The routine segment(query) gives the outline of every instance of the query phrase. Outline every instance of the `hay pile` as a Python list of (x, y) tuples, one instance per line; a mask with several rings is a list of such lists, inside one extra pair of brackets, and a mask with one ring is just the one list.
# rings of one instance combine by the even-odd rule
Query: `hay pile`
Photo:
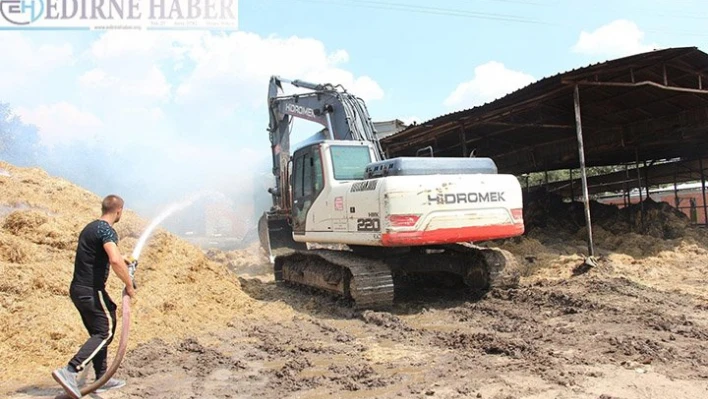
[[(33, 381), (51, 382), (50, 371), (64, 364), (86, 338), (79, 316), (67, 293), (72, 274), (74, 254), (78, 234), (84, 225), (100, 215), (100, 197), (61, 179), (52, 177), (42, 170), (19, 168), (0, 162), (0, 286), (0, 372), (2, 383), (0, 394)], [(189, 334), (224, 327), (236, 316), (248, 313), (253, 302), (242, 291), (237, 278), (222, 265), (207, 258), (202, 251), (159, 228), (148, 242), (142, 254), (136, 278), (138, 298), (131, 305), (132, 315), (130, 349), (155, 337), (171, 341)], [(128, 209), (115, 227), (121, 239), (119, 246), (123, 254), (129, 254), (148, 223), (129, 210), (131, 204), (127, 204)], [(120, 310), (122, 283), (111, 273), (108, 290)], [(120, 323), (115, 340), (108, 353), (111, 360), (119, 343)]]
[[(597, 254), (603, 259), (603, 273), (630, 278), (656, 288), (686, 292), (702, 298), (708, 298), (703, 288), (705, 279), (708, 274), (708, 231), (691, 227), (688, 217), (666, 203), (659, 203), (647, 198), (644, 202), (644, 222), (641, 218), (641, 205), (637, 204), (621, 209), (615, 206), (591, 202), (593, 237)], [(565, 203), (557, 196), (540, 192), (526, 198), (524, 211), (526, 230), (525, 235), (488, 244), (503, 248), (516, 255), (521, 265), (524, 276), (532, 280), (538, 278), (570, 278), (574, 267), (583, 261), (581, 254), (587, 254), (585, 218), (582, 203)]]
[[(634, 204), (621, 209), (616, 206), (591, 201), (590, 204), (593, 226), (598, 225), (602, 230), (615, 235), (634, 233), (664, 239), (682, 238), (690, 224), (690, 220), (686, 215), (664, 202), (655, 202), (649, 197), (640, 204)], [(549, 230), (572, 235), (585, 226), (584, 208), (582, 202), (573, 202), (567, 203), (558, 195), (538, 191), (526, 197), (524, 206), (525, 222), (528, 232), (536, 229)], [(645, 212), (642, 217), (642, 206)]]

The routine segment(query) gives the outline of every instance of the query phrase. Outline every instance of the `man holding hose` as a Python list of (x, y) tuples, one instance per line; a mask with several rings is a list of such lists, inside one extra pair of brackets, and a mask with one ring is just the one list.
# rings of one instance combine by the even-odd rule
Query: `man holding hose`
[[(109, 296), (105, 286), (109, 273), (109, 266), (125, 285), (126, 293), (134, 299), (135, 293), (127, 266), (127, 258), (121, 256), (118, 246), (118, 235), (112, 226), (120, 220), (124, 204), (123, 199), (115, 195), (109, 195), (102, 200), (102, 216), (86, 225), (80, 234), (76, 253), (73, 277), (70, 287), (70, 296), (81, 316), (82, 321), (90, 336), (89, 338), (65, 367), (55, 370), (52, 374), (53, 378), (62, 386), (69, 395), (77, 399), (81, 397), (77, 381), (78, 373), (84, 370), (91, 361), (98, 381), (107, 371), (107, 347), (112, 342), (116, 326), (116, 305)], [(112, 378), (96, 392), (123, 387), (126, 382)]]

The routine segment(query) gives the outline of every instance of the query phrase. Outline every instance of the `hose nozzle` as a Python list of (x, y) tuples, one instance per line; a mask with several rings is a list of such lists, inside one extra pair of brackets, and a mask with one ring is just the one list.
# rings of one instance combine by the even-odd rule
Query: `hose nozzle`
[(134, 279), (135, 272), (137, 268), (138, 264), (138, 260), (133, 257), (134, 256), (129, 256), (126, 260), (129, 274), (131, 279), (133, 282), (133, 287), (137, 289)]

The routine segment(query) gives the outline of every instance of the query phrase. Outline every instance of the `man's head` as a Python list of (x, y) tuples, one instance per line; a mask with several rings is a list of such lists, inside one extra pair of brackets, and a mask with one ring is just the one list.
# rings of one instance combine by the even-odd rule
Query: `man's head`
[(102, 204), (102, 217), (106, 217), (112, 220), (113, 223), (117, 223), (120, 219), (122, 214), (124, 204), (124, 200), (120, 197), (116, 195), (108, 195), (103, 199)]

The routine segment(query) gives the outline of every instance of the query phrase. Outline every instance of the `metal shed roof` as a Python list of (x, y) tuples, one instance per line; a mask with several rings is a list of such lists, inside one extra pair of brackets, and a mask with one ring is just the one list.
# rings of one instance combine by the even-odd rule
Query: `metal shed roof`
[(500, 172), (517, 174), (578, 167), (578, 153), (573, 96), (575, 84), (579, 88), (586, 166), (613, 165), (638, 161), (683, 157), (697, 158), (708, 153), (708, 89), (708, 55), (695, 47), (681, 47), (654, 51), (603, 62), (544, 78), (495, 101), (477, 107), (448, 114), (411, 126), (397, 134), (382, 139), (381, 143), (389, 157), (414, 155), (421, 147), (432, 146), (436, 157), (469, 156), (472, 151), (478, 156), (491, 157), (497, 163)]

